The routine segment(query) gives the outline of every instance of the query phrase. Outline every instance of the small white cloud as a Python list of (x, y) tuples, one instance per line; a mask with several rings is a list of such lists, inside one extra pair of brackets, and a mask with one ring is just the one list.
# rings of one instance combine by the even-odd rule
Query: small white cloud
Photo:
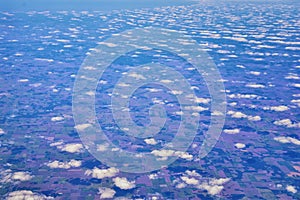
[(5, 134), (4, 130), (0, 128), (0, 135), (4, 135)]
[(175, 155), (181, 158), (189, 161), (193, 159), (193, 156), (190, 154), (186, 152), (178, 151), (177, 152), (176, 150)]
[(73, 159), (68, 162), (65, 162), (55, 161), (47, 163), (46, 165), (51, 168), (55, 168), (68, 169), (74, 167), (80, 167), (82, 163), (81, 161), (75, 160)]
[(259, 98), (259, 96), (252, 94), (231, 94), (227, 96), (230, 98), (245, 99), (255, 99)]
[(213, 116), (223, 116), (224, 114), (222, 112), (218, 111), (214, 111), (210, 114)]
[(231, 115), (231, 117), (236, 118), (247, 118), (247, 115), (241, 112), (228, 111), (227, 114)]
[(216, 195), (220, 193), (224, 188), (224, 186), (216, 185), (210, 185), (206, 183), (204, 183), (198, 186), (199, 189), (203, 189), (207, 191), (210, 195)]
[(113, 43), (101, 42), (98, 44), (102, 44), (108, 47), (117, 47), (118, 45)]
[(241, 143), (236, 143), (234, 146), (239, 149), (245, 148), (247, 146), (245, 144)]
[(286, 137), (280, 136), (282, 137), (275, 137), (274, 140), (279, 142), (282, 143), (291, 143), (296, 145), (300, 145), (300, 140), (295, 139), (295, 138), (290, 137)]
[(154, 180), (158, 178), (158, 175), (156, 174), (151, 174), (148, 176), (150, 180)]
[(151, 138), (143, 140), (147, 143), (145, 144), (156, 145), (157, 143), (157, 142), (154, 138)]
[(95, 92), (93, 91), (89, 91), (84, 94), (87, 94), (89, 96), (93, 97), (94, 95), (95, 97)]
[(228, 182), (229, 180), (230, 182), (230, 178), (222, 178), (218, 179), (213, 179), (209, 180), (209, 184), (212, 185), (222, 185)]
[(201, 112), (209, 109), (207, 108), (206, 108), (199, 106), (185, 106), (184, 108), (187, 110), (191, 110), (197, 112)]
[(0, 183), (8, 183), (18, 181), (28, 181), (32, 179), (34, 177), (29, 174), (31, 173), (25, 172), (14, 172), (13, 174), (11, 170), (5, 170), (0, 173), (1, 176), (2, 174), (2, 180), (1, 178)]
[(108, 188), (107, 188), (101, 187), (103, 188), (99, 188), (100, 199), (106, 199), (111, 198), (109, 199), (113, 198), (116, 193), (116, 191), (112, 189)]
[(83, 148), (83, 145), (81, 144), (71, 143), (73, 144), (67, 144), (59, 146), (57, 146), (57, 148), (63, 151), (65, 151), (71, 153), (77, 153), (82, 152)]
[(274, 111), (279, 112), (285, 111), (289, 109), (287, 106), (281, 105), (283, 106), (275, 106), (267, 107), (263, 107), (264, 110), (270, 110)]
[(115, 174), (119, 173), (119, 170), (117, 168), (111, 167), (113, 168), (104, 169), (100, 169), (96, 167), (92, 170), (88, 170), (84, 173), (89, 176), (91, 175), (93, 178), (104, 179), (102, 178), (113, 177), (117, 175)]
[(258, 76), (262, 73), (255, 71), (250, 71), (250, 74)]
[(50, 144), (51, 148), (53, 146), (59, 146), (63, 145), (63, 141), (60, 141), (56, 142)]
[(234, 129), (224, 129), (224, 133), (231, 134), (238, 134), (240, 131), (240, 129), (236, 129), (238, 128)]
[(198, 98), (196, 97), (195, 99), (195, 103), (208, 104), (210, 101), (210, 99), (206, 98)]
[(44, 195), (36, 194), (38, 193), (33, 193), (32, 191), (24, 190), (18, 190), (20, 191), (15, 191), (8, 194), (7, 199), (8, 200), (43, 200), (54, 199), (53, 197), (49, 197)]
[(300, 123), (294, 123), (289, 119), (282, 119), (284, 120), (279, 120), (274, 122), (275, 125), (281, 126), (285, 126), (289, 128), (298, 128), (300, 127)]
[(286, 79), (290, 79), (299, 80), (300, 78), (297, 74), (289, 74), (289, 75), (284, 78)]
[(186, 184), (184, 183), (180, 183), (177, 185), (176, 186), (177, 189), (181, 189), (186, 187)]
[(127, 75), (130, 77), (132, 77), (138, 80), (145, 80), (146, 79), (143, 75), (135, 73), (131, 73)]
[(129, 87), (131, 85), (124, 83), (119, 83), (118, 86), (121, 87)]
[(248, 120), (253, 121), (260, 121), (261, 119), (261, 117), (259, 116), (248, 116), (248, 118), (247, 116)]
[(299, 88), (300, 88), (300, 84), (293, 84), (292, 86)]
[(52, 116), (51, 121), (56, 122), (56, 121), (60, 121), (64, 120), (64, 118), (60, 116), (56, 116), (58, 117), (53, 117)]
[(286, 189), (288, 192), (295, 193), (293, 194), (297, 193), (297, 191), (295, 187), (294, 186), (288, 185), (287, 187), (286, 185)]
[(114, 182), (116, 186), (120, 188), (121, 189), (126, 190), (130, 189), (135, 188), (135, 181), (128, 181), (127, 178), (125, 178), (117, 177), (113, 179)]
[(246, 87), (253, 88), (265, 88), (265, 86), (261, 84), (246, 84)]
[(32, 176), (27, 172), (16, 172), (12, 174), (11, 178), (12, 180), (27, 181), (32, 179), (34, 177)]
[(186, 152), (170, 150), (163, 149), (161, 150), (153, 150), (151, 153), (156, 156), (160, 157), (159, 161), (160, 160), (165, 160), (169, 157), (173, 156), (177, 156), (183, 159), (188, 160), (189, 160), (189, 161), (193, 159), (193, 156), (189, 154)]
[(201, 175), (194, 170), (193, 171), (187, 170), (186, 173), (188, 176), (199, 177), (201, 177)]
[(173, 83), (173, 81), (171, 80), (162, 80), (159, 82), (167, 84), (169, 83)]
[(103, 144), (101, 144), (97, 145), (97, 151), (102, 152), (107, 151), (109, 146), (109, 144), (105, 143)]
[(187, 176), (182, 176), (181, 178), (186, 184), (191, 185), (198, 185), (199, 184), (199, 180), (196, 179), (192, 177), (193, 178), (185, 177)]
[(93, 126), (90, 124), (79, 124), (74, 127), (74, 128), (78, 130), (78, 131), (82, 131), (87, 128)]
[(19, 79), (18, 82), (25, 83), (23, 82), (28, 82), (30, 80), (26, 79)]
[(180, 95), (184, 92), (183, 91), (179, 90), (173, 90), (172, 89), (171, 94), (176, 95)]

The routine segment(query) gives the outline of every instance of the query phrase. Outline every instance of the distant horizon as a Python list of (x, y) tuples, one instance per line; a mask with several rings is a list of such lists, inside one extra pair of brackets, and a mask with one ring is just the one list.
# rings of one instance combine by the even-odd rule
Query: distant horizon
[(72, 10), (81, 10), (104, 11), (108, 11), (124, 9), (129, 9), (150, 8), (164, 6), (186, 5), (192, 3), (196, 2), (192, 0), (51, 0), (53, 1), (45, 0), (9, 0), (11, 1), (0, 0), (0, 11), (29, 11), (33, 10), (42, 11), (51, 10), (49, 11)]
[[(195, 4), (203, 2), (238, 2), (245, 3), (258, 2), (262, 3), (279, 2), (283, 2), (283, 0), (263, 0), (265, 1), (257, 0), (250, 0), (246, 1), (238, 0), (50, 0), (8, 0), (0, 0), (0, 11), (64, 11), (69, 11), (73, 10), (78, 11), (82, 11), (86, 10), (93, 11), (109, 11), (125, 9), (131, 9), (152, 8), (166, 6), (171, 6), (188, 5)], [(285, 0), (284, 2), (288, 3), (299, 4), (298, 0)]]

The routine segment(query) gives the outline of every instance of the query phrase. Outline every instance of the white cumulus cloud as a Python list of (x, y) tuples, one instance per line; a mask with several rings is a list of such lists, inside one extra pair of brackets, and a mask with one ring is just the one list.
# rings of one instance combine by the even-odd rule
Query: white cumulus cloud
[(100, 187), (102, 188), (99, 188), (100, 199), (106, 199), (110, 198), (109, 199), (113, 198), (116, 193), (116, 191), (112, 189), (108, 188)]
[(238, 134), (240, 131), (240, 129), (236, 129), (238, 128), (234, 129), (224, 129), (224, 131), (222, 132), (229, 134)]
[(157, 143), (157, 142), (154, 138), (151, 138), (143, 140), (147, 143), (145, 144), (156, 145)]
[(68, 162), (65, 162), (55, 161), (47, 163), (46, 165), (51, 168), (57, 168), (68, 169), (74, 167), (80, 167), (82, 163), (83, 162), (76, 160), (73, 159)]
[(287, 191), (295, 194), (296, 192), (297, 194), (297, 191), (295, 187), (290, 185), (289, 184), (286, 188)]
[(283, 106), (275, 106), (267, 107), (263, 107), (264, 110), (269, 110), (279, 112), (285, 111), (289, 109), (287, 106), (281, 105)]
[(89, 176), (91, 175), (94, 178), (102, 179), (105, 178), (109, 177), (108, 178), (116, 176), (117, 173), (119, 173), (119, 170), (117, 168), (111, 167), (113, 168), (104, 169), (100, 169), (96, 167), (94, 168), (92, 169), (94, 170), (88, 170), (84, 173)]
[(125, 178), (117, 177), (113, 179), (114, 182), (116, 186), (120, 188), (121, 189), (126, 190), (130, 189), (135, 188), (135, 181), (128, 181), (127, 178)]
[(294, 139), (296, 138), (288, 137), (281, 136), (279, 137), (275, 137), (274, 140), (279, 142), (282, 143), (291, 143), (296, 145), (300, 145), (300, 140)]
[(43, 200), (54, 199), (53, 197), (49, 197), (44, 195), (38, 194), (28, 190), (18, 190), (20, 191), (15, 191), (8, 194), (7, 199), (8, 200)]

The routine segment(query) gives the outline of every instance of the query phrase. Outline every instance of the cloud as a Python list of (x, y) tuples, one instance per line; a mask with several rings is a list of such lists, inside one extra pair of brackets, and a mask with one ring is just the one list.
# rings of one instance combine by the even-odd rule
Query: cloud
[(201, 106), (185, 106), (184, 108), (187, 110), (196, 111), (197, 112), (201, 112), (209, 109), (207, 108), (205, 108)]
[(261, 119), (261, 117), (259, 116), (250, 116), (249, 114), (249, 116), (241, 112), (229, 111), (227, 113), (229, 116), (230, 114), (232, 118), (246, 118), (251, 121), (260, 121)]
[(214, 179), (209, 180), (209, 184), (212, 185), (222, 185), (228, 182), (229, 180), (230, 182), (230, 178), (222, 178), (218, 179), (212, 178)]
[(188, 160), (192, 160), (193, 158), (194, 157), (186, 152), (170, 150), (163, 149), (161, 150), (153, 150), (151, 153), (156, 156), (161, 157), (160, 160), (165, 160), (169, 158), (167, 157), (176, 156), (177, 156), (183, 159)]
[(261, 119), (261, 117), (259, 116), (248, 116), (248, 118), (247, 116), (248, 120), (253, 121), (260, 121)]
[(198, 185), (199, 184), (199, 180), (196, 179), (192, 177), (193, 178), (189, 178), (185, 176), (182, 176), (181, 178), (186, 184), (191, 185)]
[(300, 145), (300, 140), (295, 139), (295, 138), (290, 137), (286, 137), (280, 136), (282, 137), (275, 137), (274, 140), (279, 142), (282, 143), (291, 143), (296, 145)]
[(154, 180), (158, 178), (158, 175), (156, 174), (151, 174), (148, 176), (150, 180)]
[(157, 143), (157, 142), (154, 138), (151, 138), (143, 140), (147, 143), (145, 144), (156, 145)]
[(68, 169), (74, 167), (80, 167), (82, 163), (83, 162), (76, 160), (73, 159), (68, 162), (65, 162), (55, 161), (47, 163), (46, 165), (51, 168), (57, 168)]
[(249, 73), (253, 75), (256, 75), (257, 76), (261, 74), (260, 72), (254, 71), (250, 71)]
[(114, 182), (116, 186), (120, 188), (121, 189), (126, 190), (130, 189), (135, 188), (135, 181), (128, 181), (127, 178), (124, 177), (124, 178), (117, 177), (113, 179)]
[(298, 128), (300, 127), (300, 123), (294, 123), (289, 119), (285, 119), (281, 120), (278, 120), (273, 123), (276, 125), (281, 126), (285, 126), (289, 128)]
[(299, 80), (300, 78), (297, 74), (290, 73), (289, 75), (284, 78), (286, 79), (290, 79)]
[(100, 188), (99, 189), (100, 199), (102, 199), (113, 198), (116, 193), (116, 191), (112, 189), (103, 187), (102, 187)]
[(7, 199), (8, 200), (24, 200), (22, 199), (27, 200), (31, 199), (34, 200), (42, 200), (55, 199), (52, 197), (50, 197), (43, 195), (38, 194), (28, 190), (18, 190), (20, 191), (15, 191), (8, 194)]
[(203, 189), (207, 191), (210, 195), (216, 195), (220, 193), (224, 188), (224, 186), (214, 185), (210, 185), (206, 183), (204, 183), (198, 186), (199, 189)]
[(206, 98), (198, 98), (196, 97), (194, 102), (196, 103), (207, 104), (210, 102), (210, 99)]
[(108, 178), (116, 176), (117, 173), (119, 173), (119, 170), (113, 167), (112, 168), (104, 169), (100, 169), (96, 167), (94, 168), (92, 169), (94, 170), (87, 170), (85, 173), (85, 175), (91, 176), (90, 175), (94, 178), (102, 179), (104, 178)]
[(74, 128), (78, 130), (78, 131), (82, 131), (87, 128), (93, 126), (90, 124), (79, 124), (74, 127)]
[(107, 151), (109, 146), (109, 144), (107, 143), (103, 143), (105, 144), (101, 144), (97, 145), (97, 151), (102, 152)]
[(259, 97), (259, 96), (252, 94), (231, 94), (227, 96), (230, 98), (245, 99), (258, 99)]
[(134, 72), (127, 75), (130, 77), (132, 77), (137, 79), (138, 80), (145, 80), (146, 79), (143, 75), (135, 73), (136, 72)]
[(239, 149), (245, 148), (247, 146), (245, 144), (241, 143), (236, 143), (234, 146)]
[(176, 186), (177, 189), (181, 189), (186, 187), (186, 184), (184, 183), (180, 183), (177, 185)]
[(4, 130), (0, 128), (0, 135), (4, 135), (5, 133), (5, 131)]
[(263, 107), (264, 110), (269, 110), (279, 112), (285, 111), (289, 109), (287, 106), (273, 106), (269, 107)]
[[(291, 101), (292, 103), (297, 104), (298, 107), (300, 107), (300, 99), (295, 99)], [(294, 95), (292, 95), (297, 97), (299, 97), (295, 95)], [(300, 94), (299, 96), (300, 97)]]
[(290, 185), (289, 184), (286, 188), (287, 191), (295, 194), (296, 192), (297, 194), (297, 191), (295, 187)]
[(218, 111), (214, 111), (210, 114), (213, 116), (223, 116), (224, 114), (222, 112)]
[(300, 84), (293, 84), (292, 86), (299, 88), (300, 88)]
[(13, 172), (11, 179), (16, 180), (23, 181), (27, 181), (32, 179), (34, 177), (32, 176), (27, 172), (15, 172), (14, 174)]
[(60, 146), (58, 146), (56, 147), (63, 151), (65, 151), (71, 153), (77, 153), (82, 152), (83, 149), (83, 145), (81, 144), (71, 143), (73, 144), (67, 144)]
[(32, 176), (31, 176), (29, 172), (14, 172), (13, 174), (11, 170), (4, 170), (6, 171), (2, 171), (1, 174), (3, 176), (0, 182), (6, 183), (10, 182), (21, 181), (28, 181), (32, 179), (34, 177)]
[(240, 129), (236, 129), (238, 128), (234, 129), (224, 129), (223, 132), (229, 134), (238, 134), (240, 131)]
[(56, 121), (60, 121), (64, 120), (64, 118), (60, 116), (56, 116), (58, 117), (53, 117), (52, 116), (51, 121), (56, 122)]
[(207, 190), (207, 192), (211, 195), (216, 195), (220, 193), (224, 188), (223, 184), (224, 184), (231, 180), (228, 178), (222, 178), (218, 179), (211, 179), (207, 182), (205, 182), (199, 185), (198, 187), (199, 189), (203, 189)]
[(183, 159), (188, 160), (189, 160), (189, 161), (193, 159), (193, 156), (190, 154), (186, 152), (178, 151), (177, 152), (176, 150), (175, 155)]
[(186, 174), (190, 176), (195, 176), (193, 177), (197, 176), (195, 177), (201, 177), (201, 175), (194, 170), (192, 171), (188, 170), (187, 169)]
[(227, 114), (231, 115), (231, 117), (236, 118), (247, 118), (247, 115), (241, 112), (228, 111)]
[(180, 189), (188, 186), (193, 187), (200, 189), (205, 190), (211, 195), (216, 195), (220, 193), (224, 188), (224, 186), (223, 185), (229, 181), (230, 181), (230, 178), (218, 178), (220, 179), (214, 178), (202, 178), (202, 176), (194, 170), (192, 171), (187, 170), (180, 178), (181, 179), (176, 179), (172, 182), (175, 184), (176, 184), (176, 188)]
[(253, 88), (265, 88), (265, 86), (261, 84), (246, 84), (246, 87)]

